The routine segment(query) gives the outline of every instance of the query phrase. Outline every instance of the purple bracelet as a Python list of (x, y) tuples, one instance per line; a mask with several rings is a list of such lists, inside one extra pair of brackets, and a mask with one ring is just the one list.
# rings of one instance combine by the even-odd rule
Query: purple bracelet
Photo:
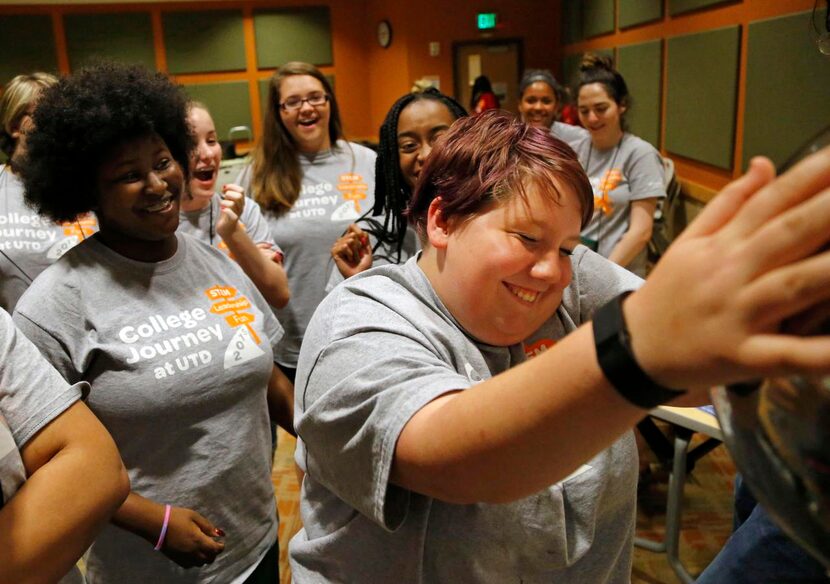
[(159, 538), (154, 548), (155, 551), (160, 551), (163, 545), (168, 528), (171, 511), (171, 505), (167, 504), (165, 506), (165, 512), (164, 519)]

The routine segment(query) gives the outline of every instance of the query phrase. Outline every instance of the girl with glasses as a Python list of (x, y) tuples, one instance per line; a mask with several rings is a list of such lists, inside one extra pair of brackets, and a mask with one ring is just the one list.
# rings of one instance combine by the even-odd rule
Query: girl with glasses
[(237, 181), (259, 205), (277, 244), (284, 252), (284, 264), (292, 299), (287, 306), (275, 311), (285, 329), (285, 336), (274, 358), (289, 378), (293, 378), (303, 334), (311, 315), (324, 296), (335, 266), (330, 254), (331, 245), (374, 204), (374, 181), (375, 153), (367, 148), (344, 140), (338, 106), (329, 80), (313, 65), (300, 62), (288, 62), (281, 67), (270, 80), (263, 135), (255, 150), (252, 164), (243, 171)]

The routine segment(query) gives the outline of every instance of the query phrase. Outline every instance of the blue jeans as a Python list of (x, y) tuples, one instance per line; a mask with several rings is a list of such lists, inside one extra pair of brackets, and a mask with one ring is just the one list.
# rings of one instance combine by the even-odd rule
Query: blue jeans
[(826, 584), (830, 581), (821, 564), (783, 533), (766, 512), (754, 499), (738, 476), (736, 480), (735, 499), (735, 517), (736, 529), (719, 554), (697, 579), (695, 584)]

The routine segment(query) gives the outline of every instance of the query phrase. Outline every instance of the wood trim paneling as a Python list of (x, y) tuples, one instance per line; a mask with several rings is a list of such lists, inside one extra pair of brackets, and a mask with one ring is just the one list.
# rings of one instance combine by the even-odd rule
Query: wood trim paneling
[[(564, 56), (595, 50), (612, 49), (622, 46), (661, 39), (664, 44), (662, 56), (663, 64), (661, 84), (660, 143), (662, 154), (674, 160), (678, 177), (697, 187), (691, 189), (689, 196), (703, 202), (707, 201), (712, 197), (705, 193), (705, 189), (716, 191), (741, 174), (743, 151), (743, 134), (745, 122), (746, 73), (749, 24), (760, 20), (811, 10), (815, 0), (748, 0), (678, 15), (674, 17), (669, 15), (668, 0), (664, 1), (664, 18), (642, 25), (620, 30), (618, 20), (613, 33), (562, 46)], [(668, 52), (665, 45), (666, 40), (675, 36), (707, 31), (734, 25), (741, 25), (738, 89), (732, 171), (728, 171), (666, 152), (665, 143)], [(619, 14), (618, 0), (615, 14)]]

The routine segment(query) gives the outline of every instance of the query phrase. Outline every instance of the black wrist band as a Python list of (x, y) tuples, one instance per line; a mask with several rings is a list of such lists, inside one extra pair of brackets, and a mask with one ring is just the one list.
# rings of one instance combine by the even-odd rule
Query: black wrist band
[(685, 392), (664, 387), (653, 381), (641, 368), (634, 357), (622, 309), (622, 302), (630, 292), (624, 292), (597, 310), (593, 317), (593, 331), (598, 362), (606, 378), (627, 401), (641, 408), (650, 409), (674, 399)]

